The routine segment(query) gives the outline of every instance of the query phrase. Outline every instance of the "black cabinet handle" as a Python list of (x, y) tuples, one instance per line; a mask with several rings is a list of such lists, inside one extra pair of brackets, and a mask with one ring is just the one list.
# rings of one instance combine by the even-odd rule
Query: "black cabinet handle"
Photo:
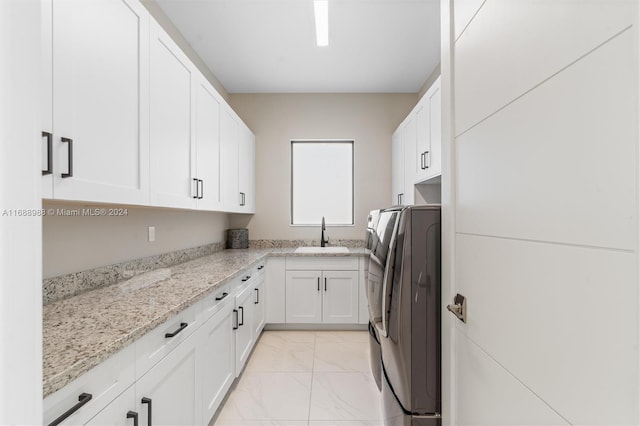
[(320, 277), (317, 277), (317, 290), (319, 293), (320, 289)]
[(188, 326), (188, 323), (180, 323), (180, 327), (175, 331), (171, 333), (167, 333), (165, 334), (165, 338), (170, 338), (174, 337), (182, 331)]
[(148, 414), (147, 419), (147, 424), (148, 426), (152, 426), (152, 399), (150, 398), (144, 397), (140, 400), (142, 404), (148, 404), (147, 413)]
[(264, 265), (262, 265), (258, 267), (257, 270), (262, 270), (264, 267)]
[(199, 197), (199, 180), (195, 178), (192, 178), (193, 182), (194, 180), (196, 185), (195, 190), (195, 195), (191, 198), (195, 199), (198, 199)]
[(87, 393), (81, 393), (78, 398), (79, 402), (53, 421), (47, 426), (57, 426), (65, 420), (72, 415), (92, 399), (92, 395)]
[(242, 282), (244, 282), (248, 281), (251, 277), (251, 275), (249, 275), (245, 276), (242, 280)]
[(128, 411), (126, 417), (128, 418), (126, 419), (133, 418), (134, 420), (134, 426), (138, 426), (138, 413), (133, 411)]
[(219, 296), (215, 298), (216, 301), (220, 301), (227, 297), (229, 293), (225, 292), (223, 292), (222, 296)]
[(233, 313), (235, 313), (235, 324), (232, 328), (233, 330), (237, 330), (239, 326), (238, 325), (238, 310), (234, 309), (233, 308)]
[(326, 293), (327, 289), (327, 279), (325, 276), (324, 281), (324, 290)]
[(64, 143), (68, 143), (68, 172), (66, 173), (62, 173), (61, 176), (63, 178), (73, 177), (73, 140), (69, 138), (61, 137), (61, 142)]
[(238, 324), (239, 326), (243, 326), (244, 324), (244, 308), (241, 306), (238, 307), (242, 314), (242, 318)]
[(253, 289), (256, 291), (256, 302), (255, 300), (254, 304), (259, 304), (259, 289), (257, 288)]
[(244, 192), (240, 192), (241, 199), (240, 204), (240, 206), (245, 206), (246, 199), (245, 198), (245, 194)]
[(200, 179), (199, 181), (200, 187), (200, 194), (199, 199), (205, 198), (204, 197), (204, 190), (203, 192), (204, 186), (204, 181)]
[(424, 152), (420, 154), (420, 159), (421, 163), (420, 167), (422, 171), (423, 170), (425, 169), (424, 162), (425, 153)]
[(47, 168), (44, 170), (42, 170), (42, 175), (47, 175), (52, 174), (53, 164), (52, 166), (53, 161), (52, 156), (52, 137), (53, 137), (52, 133), (47, 132), (43, 131), (42, 133), (42, 137), (46, 137), (47, 139)]
[(429, 167), (427, 160), (427, 154), (428, 156), (430, 152), (429, 151), (425, 151), (424, 153), (425, 161), (425, 169), (428, 169)]

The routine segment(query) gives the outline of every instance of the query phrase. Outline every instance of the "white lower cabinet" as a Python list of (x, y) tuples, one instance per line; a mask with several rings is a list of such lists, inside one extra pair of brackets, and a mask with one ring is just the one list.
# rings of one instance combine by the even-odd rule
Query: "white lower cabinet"
[(358, 323), (359, 302), (358, 271), (291, 270), (286, 272), (286, 323), (332, 323), (345, 324)]
[[(201, 377), (198, 373), (197, 353), (198, 347), (198, 333), (190, 336), (136, 382), (136, 401), (140, 424), (155, 425), (197, 425), (202, 424), (201, 395)], [(151, 415), (152, 422), (148, 420)]]
[(265, 274), (265, 288), (264, 290), (265, 296), (266, 323), (273, 324), (281, 324), (285, 323), (285, 305), (286, 295), (285, 284), (286, 280), (285, 273), (285, 257), (272, 257), (267, 259), (267, 266)]
[(234, 307), (233, 303), (227, 303), (223, 308), (206, 321), (199, 331), (200, 335), (199, 339), (201, 343), (200, 354), (200, 375), (202, 379), (203, 424), (207, 423), (213, 416), (235, 379), (235, 358), (233, 324), (234, 319), (232, 313)]
[(235, 369), (236, 377), (240, 375), (247, 361), (254, 343), (253, 321), (254, 305), (254, 289), (250, 281), (244, 284), (241, 290), (237, 295), (235, 299), (236, 310), (234, 310), (235, 318), (235, 323), (233, 328), (235, 331)]
[(261, 273), (254, 279), (256, 280), (253, 286), (255, 299), (254, 302), (252, 322), (252, 329), (254, 336), (254, 342), (262, 331), (265, 325), (266, 316), (265, 301), (265, 273)]
[(136, 411), (135, 386), (131, 386), (108, 405), (94, 417), (85, 424), (88, 426), (102, 426), (106, 425), (119, 426), (135, 426), (139, 424), (139, 419), (140, 413)]

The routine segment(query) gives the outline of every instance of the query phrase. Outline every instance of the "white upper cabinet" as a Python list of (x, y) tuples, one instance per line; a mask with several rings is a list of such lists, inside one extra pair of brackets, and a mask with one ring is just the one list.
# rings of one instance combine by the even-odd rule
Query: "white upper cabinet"
[(407, 118), (403, 124), (403, 128), (401, 133), (403, 141), (403, 153), (400, 155), (404, 157), (404, 178), (403, 195), (401, 198), (401, 204), (408, 205), (414, 204), (414, 189), (413, 184), (416, 179), (415, 167), (416, 159), (415, 155), (416, 149), (417, 127), (417, 121), (414, 113)]
[(438, 78), (429, 89), (416, 107), (415, 112), (417, 123), (417, 132), (415, 162), (415, 182), (418, 183), (441, 175), (441, 101), (440, 78)]
[(219, 96), (208, 81), (202, 75), (198, 73), (198, 83), (196, 89), (196, 116), (195, 121), (196, 155), (196, 174), (191, 181), (196, 185), (194, 194), (197, 198), (197, 209), (216, 210), (221, 210), (220, 183), (220, 101)]
[(238, 159), (239, 181), (238, 185), (240, 193), (240, 212), (245, 213), (255, 213), (254, 205), (255, 201), (254, 186), (255, 188), (255, 137), (249, 128), (242, 124), (239, 126), (239, 152)]
[(402, 129), (400, 128), (392, 135), (392, 196), (391, 205), (398, 205), (402, 204), (402, 198), (404, 194), (404, 183), (405, 179), (404, 168), (404, 152), (402, 136)]
[(196, 208), (197, 186), (194, 181), (195, 149), (194, 115), (195, 101), (195, 67), (167, 34), (154, 21), (151, 26), (150, 105), (150, 138), (151, 204), (165, 207)]
[(238, 188), (238, 181), (239, 177), (238, 168), (239, 138), (239, 126), (234, 113), (225, 104), (220, 112), (220, 178), (222, 207), (224, 211), (234, 212), (239, 210), (241, 201), (241, 196)]
[[(148, 204), (148, 157), (149, 149), (148, 126), (148, 71), (149, 57), (148, 34), (149, 16), (146, 10), (139, 2), (130, 0), (54, 0), (44, 4), (43, 11), (44, 126), (43, 131), (51, 135), (51, 147), (47, 147), (47, 136), (43, 134), (43, 196), (47, 198), (114, 203)], [(52, 167), (51, 174), (45, 171), (50, 163)]]

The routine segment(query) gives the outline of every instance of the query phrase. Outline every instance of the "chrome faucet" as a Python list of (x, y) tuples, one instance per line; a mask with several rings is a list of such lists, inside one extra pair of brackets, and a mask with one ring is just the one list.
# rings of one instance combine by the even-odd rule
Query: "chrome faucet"
[(325, 232), (326, 228), (325, 223), (325, 219), (323, 215), (322, 219), (321, 230), (321, 238), (320, 243), (321, 247), (325, 247), (325, 245), (329, 243), (328, 238), (326, 241), (325, 238)]

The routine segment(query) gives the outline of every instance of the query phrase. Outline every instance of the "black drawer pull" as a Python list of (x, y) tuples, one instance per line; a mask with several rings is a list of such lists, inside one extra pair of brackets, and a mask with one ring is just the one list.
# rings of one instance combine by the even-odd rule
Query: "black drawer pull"
[(249, 275), (245, 276), (242, 280), (242, 282), (244, 282), (248, 281), (251, 277), (251, 275)]
[(148, 404), (148, 410), (147, 408), (148, 417), (147, 422), (148, 426), (152, 426), (152, 399), (150, 398), (144, 397), (140, 400), (142, 404)]
[(233, 313), (235, 313), (235, 324), (232, 328), (233, 330), (237, 330), (239, 326), (238, 325), (238, 310), (234, 309), (233, 308)]
[(204, 181), (200, 179), (199, 180), (200, 188), (200, 192), (199, 199), (203, 199), (204, 197)]
[(255, 300), (254, 304), (259, 304), (259, 288), (256, 288), (254, 289), (256, 293), (256, 302)]
[(191, 198), (195, 199), (199, 199), (199, 179), (193, 178), (192, 179), (195, 183), (195, 195)]
[(258, 267), (257, 270), (262, 270), (264, 267), (264, 265), (262, 265)]
[(47, 426), (57, 426), (77, 411), (88, 402), (92, 399), (92, 395), (87, 393), (81, 393), (78, 398), (79, 402), (72, 407), (67, 411), (53, 421)]
[(242, 318), (238, 324), (239, 326), (243, 326), (244, 324), (244, 309), (241, 305), (240, 307), (239, 305), (238, 310), (240, 310), (242, 314)]
[(52, 137), (53, 137), (52, 133), (47, 132), (43, 131), (42, 133), (42, 137), (46, 137), (47, 139), (47, 169), (43, 170), (42, 171), (42, 175), (47, 175), (52, 174), (53, 169), (52, 148)]
[(60, 142), (67, 143), (68, 143), (68, 172), (66, 173), (62, 173), (61, 176), (63, 178), (73, 177), (73, 140), (69, 138), (62, 137)]
[(229, 293), (225, 292), (223, 292), (222, 296), (219, 296), (215, 298), (216, 301), (220, 301), (227, 297)]
[(126, 419), (133, 418), (134, 420), (134, 426), (138, 426), (138, 413), (133, 411), (128, 411), (126, 417), (128, 418)]
[(182, 331), (188, 326), (188, 323), (180, 323), (180, 327), (175, 331), (171, 333), (167, 333), (165, 334), (165, 338), (170, 338), (174, 337)]
[(320, 277), (317, 277), (317, 290), (319, 293), (320, 289)]
[(324, 281), (324, 290), (326, 293), (327, 289), (327, 279), (325, 276)]

